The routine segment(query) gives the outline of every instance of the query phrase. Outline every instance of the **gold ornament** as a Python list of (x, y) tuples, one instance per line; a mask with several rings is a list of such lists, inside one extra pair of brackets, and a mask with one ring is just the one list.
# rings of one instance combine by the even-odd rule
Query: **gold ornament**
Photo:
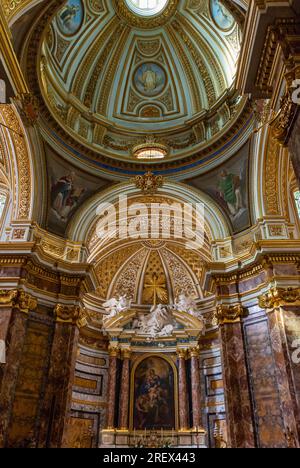
[(239, 304), (235, 305), (219, 305), (217, 308), (217, 320), (219, 325), (228, 324), (238, 323), (244, 315), (244, 308)]
[(88, 322), (88, 315), (85, 308), (77, 306), (66, 306), (68, 305), (57, 304), (54, 310), (55, 315), (57, 322), (62, 323), (66, 323), (75, 324), (78, 328), (82, 328), (86, 326)]
[(134, 180), (136, 187), (142, 191), (145, 195), (153, 194), (157, 193), (158, 189), (158, 188), (162, 187), (163, 183), (164, 180), (162, 176), (156, 176), (150, 171), (141, 176), (137, 176)]
[(271, 287), (267, 293), (263, 295), (259, 298), (259, 306), (264, 309), (272, 309), (277, 308), (283, 306), (287, 304), (294, 304), (300, 302), (300, 288), (294, 288), (296, 289), (290, 288), (285, 289), (283, 288)]

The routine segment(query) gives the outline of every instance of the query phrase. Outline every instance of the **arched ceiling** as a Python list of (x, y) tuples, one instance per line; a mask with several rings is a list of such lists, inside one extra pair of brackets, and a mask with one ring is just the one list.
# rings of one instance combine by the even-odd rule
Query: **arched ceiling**
[(39, 82), (46, 105), (57, 122), (75, 141), (109, 158), (134, 162), (131, 150), (133, 146), (150, 139), (167, 145), (170, 151), (168, 160), (178, 159), (195, 152), (204, 144), (209, 145), (236, 114), (239, 101), (231, 89), (233, 83), (240, 46), (241, 35), (240, 28), (231, 14), (219, 0), (169, 0), (162, 12), (147, 17), (136, 14), (128, 7), (127, 0), (68, 0), (45, 28), (39, 56)]
[(126, 243), (110, 251), (98, 259), (95, 269), (99, 285), (97, 293), (103, 300), (107, 298), (126, 294), (136, 305), (147, 306), (156, 303), (172, 303), (181, 292), (198, 300), (204, 297), (201, 286), (205, 271), (203, 259), (199, 253), (194, 251), (185, 249), (180, 243), (148, 240), (150, 241)]

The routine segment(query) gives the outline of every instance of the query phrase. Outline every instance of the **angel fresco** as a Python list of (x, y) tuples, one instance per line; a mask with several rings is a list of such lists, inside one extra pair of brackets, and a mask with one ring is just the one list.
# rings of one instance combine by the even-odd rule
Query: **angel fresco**
[(243, 199), (241, 186), (242, 184), (242, 177), (236, 174), (230, 173), (226, 170), (223, 170), (220, 175), (219, 184), (218, 183), (219, 193), (221, 197), (227, 205), (230, 213), (233, 217), (237, 215), (245, 209)]
[(68, 218), (72, 210), (78, 205), (81, 198), (85, 192), (84, 187), (76, 186), (75, 181), (75, 172), (71, 172), (63, 176), (56, 180), (52, 180), (51, 197), (51, 206), (57, 217), (62, 221), (67, 221)]
[(83, 22), (84, 14), (83, 4), (81, 0), (69, 0), (60, 10), (57, 17), (58, 25), (63, 34), (68, 35), (73, 35), (78, 32)]

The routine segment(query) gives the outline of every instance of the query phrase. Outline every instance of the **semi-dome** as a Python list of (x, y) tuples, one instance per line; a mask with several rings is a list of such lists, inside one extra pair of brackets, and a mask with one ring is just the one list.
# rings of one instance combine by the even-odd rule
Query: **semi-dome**
[(231, 13), (217, 0), (188, 1), (184, 0), (69, 0), (56, 13), (47, 25), (39, 53), (40, 62), (39, 83), (46, 106), (56, 121), (72, 139), (97, 154), (110, 158), (138, 163), (133, 148), (147, 142), (149, 146), (162, 145), (167, 149), (164, 155), (170, 161), (188, 156), (208, 145), (230, 122), (239, 107), (239, 101), (232, 88), (240, 46), (240, 28)]

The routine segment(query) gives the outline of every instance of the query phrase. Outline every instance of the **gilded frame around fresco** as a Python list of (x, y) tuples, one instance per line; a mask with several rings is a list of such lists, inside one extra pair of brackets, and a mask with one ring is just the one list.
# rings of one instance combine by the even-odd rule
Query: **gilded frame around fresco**
[(178, 400), (178, 371), (176, 366), (173, 360), (168, 356), (158, 353), (146, 353), (142, 355), (135, 361), (131, 370), (130, 387), (130, 406), (129, 427), (130, 431), (134, 431), (134, 388), (135, 374), (138, 367), (140, 363), (149, 358), (152, 357), (160, 358), (166, 361), (171, 367), (173, 371), (174, 375), (174, 392), (175, 422), (175, 426), (174, 430), (178, 432), (179, 426), (179, 417), (178, 413), (179, 409)]

